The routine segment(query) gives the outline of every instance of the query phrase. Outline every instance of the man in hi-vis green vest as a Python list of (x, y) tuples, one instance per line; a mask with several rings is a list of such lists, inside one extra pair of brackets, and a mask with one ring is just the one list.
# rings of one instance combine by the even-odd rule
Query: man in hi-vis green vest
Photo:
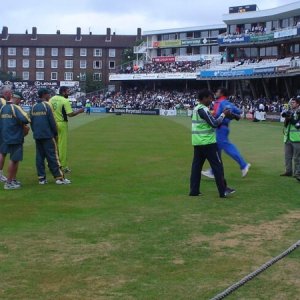
[(222, 162), (217, 147), (215, 130), (221, 123), (225, 117), (229, 117), (231, 113), (229, 109), (225, 109), (218, 119), (215, 119), (211, 114), (209, 110), (209, 105), (211, 104), (213, 97), (213, 93), (206, 89), (199, 91), (198, 98), (198, 104), (194, 108), (192, 116), (192, 144), (194, 147), (194, 154), (191, 171), (190, 184), (190, 191), (189, 196), (197, 196), (201, 195), (200, 189), (201, 171), (206, 158), (208, 160), (215, 176), (215, 181), (221, 198), (224, 198), (236, 191), (228, 187), (227, 186), (224, 176), (224, 171)]
[[(290, 148), (290, 156), (292, 156), (294, 164), (294, 177), (300, 182), (300, 98), (299, 96), (290, 103), (291, 110), (281, 115), (285, 117), (284, 139), (285, 145), (289, 144)], [(290, 162), (290, 166), (282, 176), (292, 176), (292, 162)], [(285, 156), (287, 155), (285, 152)]]

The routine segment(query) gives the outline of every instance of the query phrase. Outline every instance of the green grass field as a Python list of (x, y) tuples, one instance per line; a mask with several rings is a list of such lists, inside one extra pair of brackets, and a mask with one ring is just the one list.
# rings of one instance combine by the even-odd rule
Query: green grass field
[[(23, 184), (22, 190), (8, 191), (0, 189), (0, 299), (188, 299), (209, 299), (277, 255), (300, 239), (300, 185), (295, 179), (278, 177), (283, 170), (283, 150), (282, 125), (274, 123), (255, 123), (244, 121), (233, 123), (231, 138), (252, 165), (248, 177), (243, 180), (237, 164), (224, 155), (225, 174), (229, 185), (238, 191), (225, 201), (219, 198), (214, 181), (203, 179), (202, 186), (203, 197), (188, 197), (190, 169), (193, 149), (190, 143), (190, 118), (168, 118), (153, 116), (82, 116), (70, 119), (69, 144), (69, 155), (72, 185), (66, 186), (56, 186), (49, 173), (49, 184), (44, 186), (38, 185), (34, 163), (35, 157), (34, 143), (31, 136), (26, 137), (24, 160), (20, 166), (19, 177)], [(296, 251), (232, 294), (226, 299), (300, 299), (300, 250)]]

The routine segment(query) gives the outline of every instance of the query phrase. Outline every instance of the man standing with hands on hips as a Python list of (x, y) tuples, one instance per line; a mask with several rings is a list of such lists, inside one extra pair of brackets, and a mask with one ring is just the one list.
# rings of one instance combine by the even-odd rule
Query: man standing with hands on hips
[(59, 158), (61, 163), (62, 169), (64, 173), (68, 173), (71, 171), (67, 163), (67, 157), (68, 125), (68, 117), (73, 117), (79, 114), (84, 112), (84, 107), (76, 111), (73, 111), (70, 103), (68, 99), (69, 93), (69, 88), (65, 86), (61, 86), (59, 90), (59, 95), (54, 96), (50, 99), (50, 103), (53, 109), (54, 117), (56, 121), (58, 129), (58, 144)]
[(225, 117), (230, 117), (230, 110), (226, 109), (222, 112), (218, 119), (216, 119), (210, 114), (209, 107), (213, 98), (213, 93), (212, 93), (206, 89), (199, 91), (198, 98), (198, 105), (194, 108), (192, 116), (192, 144), (194, 147), (194, 155), (192, 165), (190, 181), (190, 191), (189, 196), (197, 196), (201, 195), (200, 189), (201, 171), (206, 158), (208, 160), (215, 176), (215, 181), (221, 198), (225, 198), (236, 190), (228, 188), (224, 176), (224, 171), (222, 162), (218, 151), (215, 128), (219, 126)]

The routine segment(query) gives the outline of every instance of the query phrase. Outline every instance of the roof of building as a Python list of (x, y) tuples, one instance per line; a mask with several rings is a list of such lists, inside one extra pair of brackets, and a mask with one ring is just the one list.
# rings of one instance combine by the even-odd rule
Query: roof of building
[(298, 1), (293, 3), (285, 5), (270, 9), (254, 11), (238, 13), (225, 14), (221, 17), (225, 23), (229, 25), (235, 24), (264, 22), (277, 19), (282, 19), (300, 15), (300, 1)]
[(80, 39), (76, 41), (76, 34), (37, 34), (37, 38), (33, 39), (33, 34), (8, 34), (7, 38), (0, 34), (0, 46), (19, 47), (39, 47), (37, 46), (50, 47), (113, 47), (113, 48), (133, 46), (137, 39), (137, 35), (116, 35), (112, 34), (110, 41), (106, 41), (106, 35), (80, 35)]
[(224, 24), (217, 24), (213, 25), (198, 26), (181, 28), (166, 29), (158, 30), (144, 31), (143, 34), (144, 36), (151, 35), (164, 34), (177, 33), (184, 32), (197, 31), (210, 30), (225, 29), (228, 27)]

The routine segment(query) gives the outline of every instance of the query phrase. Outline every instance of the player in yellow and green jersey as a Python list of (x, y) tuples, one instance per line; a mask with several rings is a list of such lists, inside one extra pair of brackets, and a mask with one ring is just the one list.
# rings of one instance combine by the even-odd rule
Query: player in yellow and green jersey
[(73, 117), (79, 114), (84, 112), (84, 108), (74, 111), (71, 106), (69, 99), (68, 101), (69, 92), (69, 88), (65, 86), (61, 86), (59, 90), (59, 95), (54, 96), (50, 99), (50, 103), (52, 107), (58, 130), (58, 145), (59, 157), (62, 167), (64, 173), (71, 172), (67, 162), (67, 152), (68, 130), (68, 117)]

